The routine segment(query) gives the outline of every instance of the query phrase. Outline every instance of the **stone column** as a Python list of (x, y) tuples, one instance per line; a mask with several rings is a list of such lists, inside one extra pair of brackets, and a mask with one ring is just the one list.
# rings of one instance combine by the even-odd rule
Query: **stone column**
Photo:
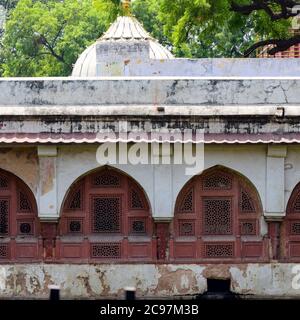
[(173, 179), (172, 164), (165, 164), (171, 159), (172, 155), (172, 146), (168, 147), (164, 147), (160, 144), (152, 147), (152, 161), (154, 168), (154, 202), (153, 215), (154, 219), (163, 220), (171, 220), (174, 214), (173, 211)]
[(56, 146), (38, 146), (39, 168), (39, 175), (40, 179), (39, 186), (39, 216), (41, 220), (57, 220), (59, 216), (57, 204), (57, 181), (56, 166), (57, 150)]
[(285, 189), (285, 169), (284, 171), (285, 158), (287, 154), (287, 150), (286, 146), (269, 145), (268, 148), (267, 158), (266, 191), (266, 205), (265, 216), (269, 218), (282, 218), (285, 214), (285, 205), (284, 201)]
[(41, 233), (43, 245), (43, 258), (47, 261), (53, 261), (55, 258), (55, 253), (57, 230), (57, 225), (59, 216), (59, 212), (57, 204), (57, 177), (56, 168), (57, 150), (56, 146), (38, 146), (39, 168), (39, 197), (38, 201), (39, 211), (39, 216), (41, 224)]
[(270, 254), (272, 260), (278, 260), (280, 256), (280, 226), (283, 219), (285, 215), (285, 203), (284, 199), (285, 193), (285, 159), (287, 155), (287, 150), (286, 146), (273, 145), (269, 145), (267, 155), (266, 180), (266, 201), (265, 218), (268, 223), (268, 230), (270, 238), (270, 243), (271, 247)]
[(170, 224), (173, 218), (173, 186), (172, 165), (169, 163), (173, 154), (173, 147), (168, 144), (152, 144), (152, 161), (154, 168), (154, 201), (153, 216), (155, 223), (155, 229), (157, 248), (156, 247), (157, 255), (157, 259), (160, 261), (167, 261), (173, 258), (173, 241), (170, 237)]

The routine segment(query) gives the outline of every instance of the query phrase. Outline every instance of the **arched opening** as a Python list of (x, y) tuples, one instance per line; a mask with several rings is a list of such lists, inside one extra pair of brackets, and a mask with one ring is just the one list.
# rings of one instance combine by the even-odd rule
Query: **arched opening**
[(234, 172), (221, 167), (215, 167), (204, 172), (202, 175), (193, 177), (187, 184), (180, 193), (177, 199), (173, 224), (173, 235), (174, 241), (173, 248), (173, 258), (179, 260), (206, 260), (210, 262), (230, 261), (231, 260), (239, 261), (243, 259), (248, 260), (266, 260), (266, 246), (260, 230), (262, 212), (262, 208), (256, 190), (245, 178)]
[(153, 223), (149, 204), (141, 187), (130, 177), (112, 168), (106, 167), (89, 174), (73, 184), (63, 204), (63, 210), (59, 226), (59, 251), (58, 256), (60, 260), (76, 262), (94, 262), (116, 261), (152, 260), (156, 255), (152, 237), (153, 231)]
[(283, 258), (294, 261), (300, 261), (300, 183), (298, 183), (294, 189), (291, 195), (287, 205), (286, 216), (284, 219), (282, 226), (282, 238), (283, 240), (281, 248), (282, 247)]
[(39, 260), (41, 259), (41, 244), (38, 238), (40, 228), (34, 196), (28, 186), (20, 179), (11, 173), (0, 169), (0, 263), (11, 262), (25, 261), (29, 262)]

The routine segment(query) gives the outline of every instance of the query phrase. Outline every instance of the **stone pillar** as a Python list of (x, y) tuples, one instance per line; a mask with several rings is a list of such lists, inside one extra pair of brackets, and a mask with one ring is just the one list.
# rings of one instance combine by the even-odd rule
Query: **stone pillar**
[(157, 259), (160, 261), (168, 261), (173, 255), (173, 243), (171, 238), (170, 240), (170, 223), (173, 218), (173, 194), (172, 190), (173, 184), (172, 167), (170, 162), (173, 152), (172, 146), (168, 144), (159, 144), (152, 144), (151, 155), (154, 168), (154, 200), (153, 217), (155, 221), (155, 229), (157, 248)]
[(57, 226), (59, 215), (59, 211), (57, 205), (57, 181), (56, 166), (57, 150), (56, 146), (38, 146), (39, 168), (39, 197), (38, 201), (39, 211), (39, 216), (41, 224), (41, 232), (43, 247), (43, 259), (47, 262), (52, 262), (55, 258), (56, 246)]
[(49, 220), (53, 221), (58, 219), (59, 215), (57, 204), (57, 189), (56, 166), (57, 150), (56, 146), (38, 146), (39, 168), (39, 199), (38, 203), (39, 207), (39, 218), (44, 221)]
[(285, 214), (285, 203), (284, 199), (285, 191), (285, 171), (284, 167), (285, 163), (285, 158), (287, 154), (287, 150), (286, 146), (269, 145), (268, 148), (267, 158), (266, 179), (266, 204), (265, 217), (269, 220), (274, 220), (281, 219)]
[(267, 159), (266, 186), (266, 209), (264, 214), (266, 220), (268, 224), (268, 232), (270, 239), (270, 260), (278, 260), (280, 257), (280, 231), (281, 223), (285, 215), (285, 159), (287, 155), (287, 150), (286, 146), (270, 145), (268, 147)]
[(154, 204), (153, 213), (154, 219), (163, 220), (171, 220), (174, 214), (173, 211), (173, 178), (172, 165), (166, 163), (171, 160), (172, 154), (172, 146), (169, 148), (165, 146), (155, 144), (157, 145), (152, 147), (152, 163), (154, 163)]

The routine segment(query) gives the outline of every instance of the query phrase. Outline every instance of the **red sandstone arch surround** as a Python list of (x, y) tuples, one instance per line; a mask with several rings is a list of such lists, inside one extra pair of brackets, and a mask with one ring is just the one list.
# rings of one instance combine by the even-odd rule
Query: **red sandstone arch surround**
[(193, 177), (180, 193), (176, 203), (175, 216), (173, 224), (173, 246), (171, 246), (171, 256), (176, 260), (198, 260), (212, 262), (218, 262), (250, 260), (258, 261), (267, 260), (267, 240), (260, 235), (260, 218), (262, 215), (262, 210), (257, 193), (253, 186), (240, 176), (233, 172), (219, 167), (215, 167), (203, 173), (202, 175)]
[(34, 196), (28, 186), (20, 179), (13, 174), (0, 169), (0, 263), (15, 262), (26, 262), (37, 261), (42, 258), (42, 242), (37, 238), (40, 231), (40, 227), (37, 214), (37, 209)]
[(148, 202), (141, 187), (132, 179), (119, 171), (105, 167), (86, 176), (72, 186), (64, 202), (62, 215), (59, 227), (59, 237), (57, 241), (58, 259), (64, 261), (78, 262), (135, 261), (150, 261), (156, 258), (156, 244), (152, 236), (153, 232), (153, 224)]
[(286, 216), (283, 222), (282, 226), (283, 226), (281, 235), (283, 240), (281, 249), (282, 257), (290, 261), (300, 261), (300, 183), (298, 183), (294, 189), (291, 195), (287, 205)]

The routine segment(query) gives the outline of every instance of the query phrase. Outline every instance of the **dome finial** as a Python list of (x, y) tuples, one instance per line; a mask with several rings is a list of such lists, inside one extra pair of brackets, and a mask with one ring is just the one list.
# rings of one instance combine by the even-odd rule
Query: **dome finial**
[(122, 0), (122, 6), (124, 11), (124, 15), (126, 16), (130, 16), (131, 14), (131, 0)]

